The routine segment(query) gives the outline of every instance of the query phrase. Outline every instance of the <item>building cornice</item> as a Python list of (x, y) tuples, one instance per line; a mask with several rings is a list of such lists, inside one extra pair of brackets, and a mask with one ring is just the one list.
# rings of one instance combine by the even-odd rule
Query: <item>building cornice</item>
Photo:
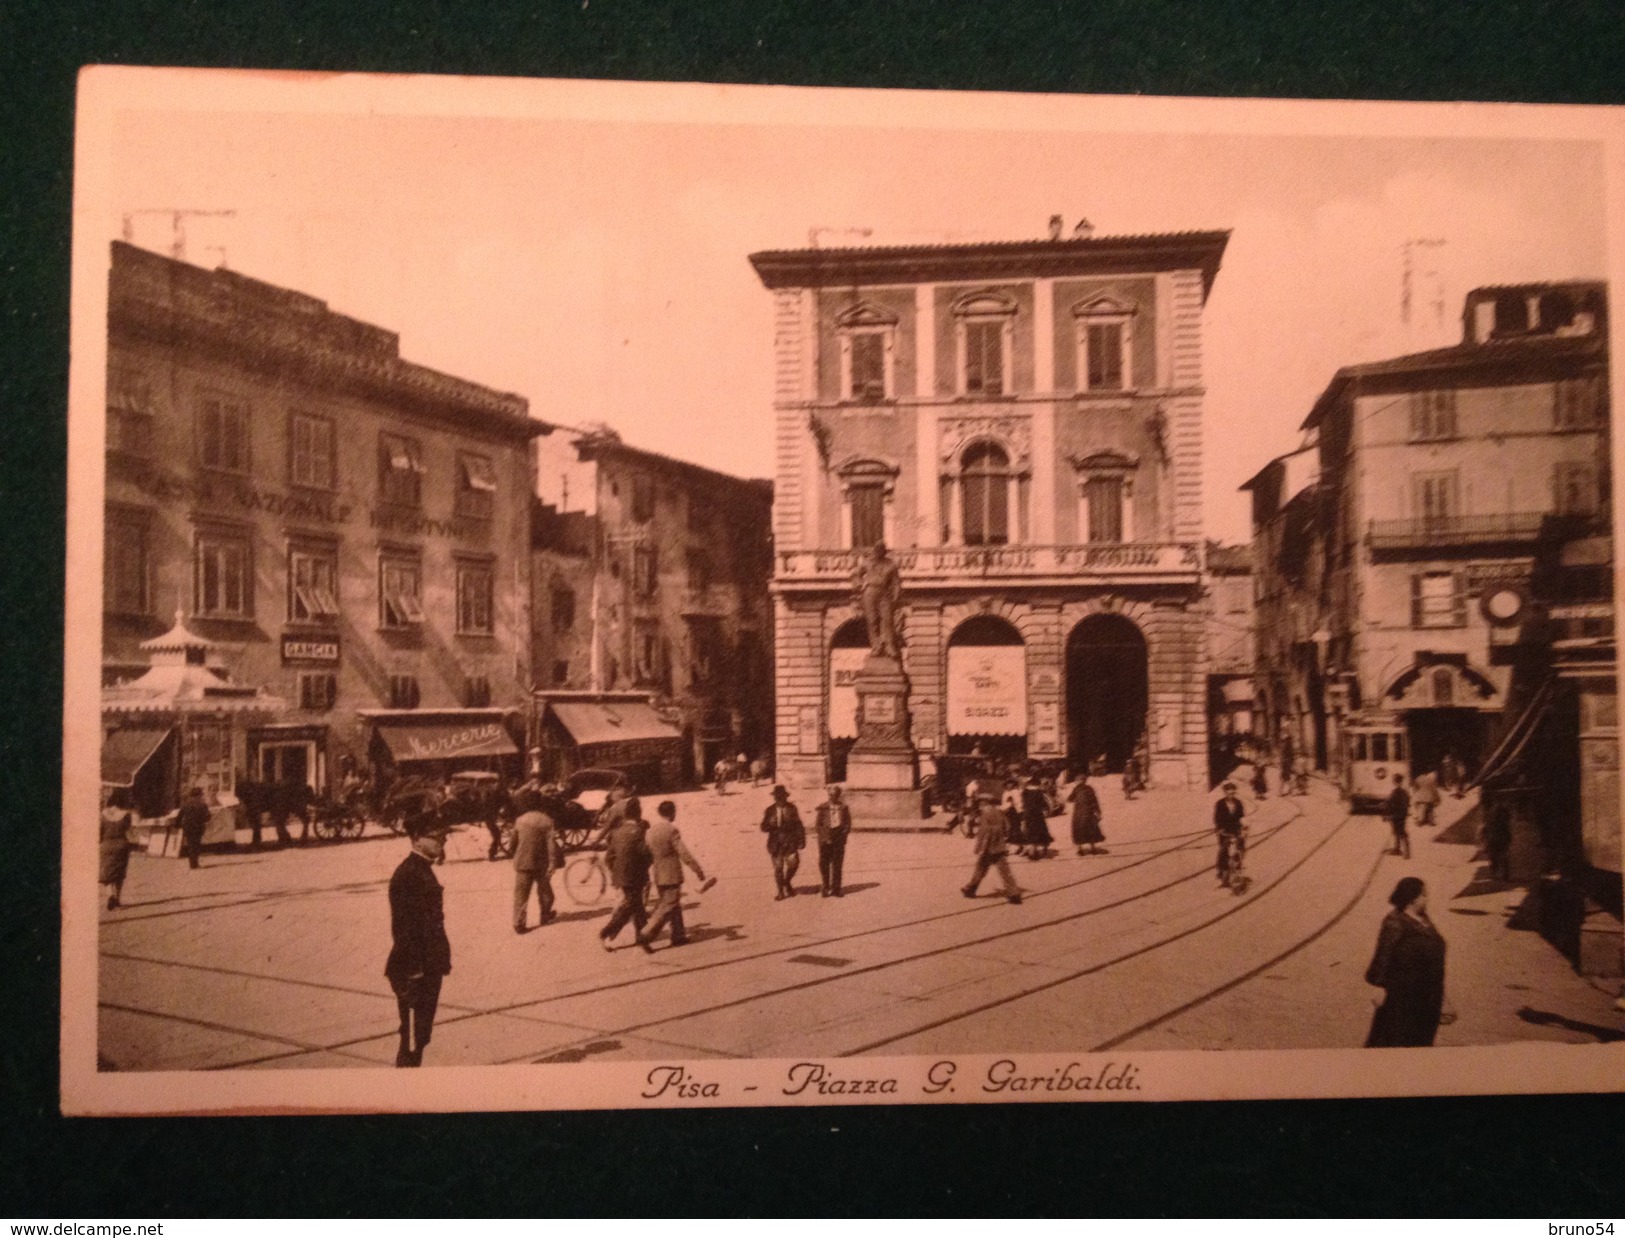
[(1030, 278), (1050, 278), (1197, 270), (1202, 274), (1204, 300), (1210, 290), (1230, 235), (1229, 230), (967, 244), (761, 251), (748, 257), (763, 284), (770, 289), (834, 287), (888, 283), (975, 282)]

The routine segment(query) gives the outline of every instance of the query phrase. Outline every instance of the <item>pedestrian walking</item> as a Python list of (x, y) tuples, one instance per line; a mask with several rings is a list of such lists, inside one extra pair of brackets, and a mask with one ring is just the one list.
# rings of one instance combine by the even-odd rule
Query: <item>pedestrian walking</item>
[(1000, 796), (1000, 808), (1006, 819), (1006, 834), (1008, 845), (1014, 847), (1024, 857), (1027, 853), (1027, 842), (1023, 826), (1019, 782), (1015, 776), (1006, 776), (1003, 780)]
[(1102, 828), (1103, 813), (1097, 793), (1091, 785), (1086, 771), (1080, 775), (1070, 792), (1069, 798), (1072, 806), (1071, 819), (1071, 837), (1078, 855), (1084, 855), (1086, 847), (1090, 855), (1099, 852), (1099, 844), (1105, 840)]
[(1280, 779), (1281, 794), (1286, 795), (1293, 783), (1295, 770), (1295, 744), (1289, 732), (1282, 735), (1279, 753), (1281, 774)]
[(393, 944), (384, 971), (396, 996), (400, 1022), (396, 1067), (421, 1067), (423, 1052), (430, 1040), (444, 976), (451, 972), (451, 949), (444, 927), (443, 890), (432, 869), (445, 855), (445, 837), (451, 828), (434, 813), (410, 820), (411, 850), (393, 872), (388, 889)]
[(1131, 755), (1125, 762), (1123, 774), (1123, 792), (1126, 800), (1132, 800), (1137, 793), (1145, 787), (1138, 756)]
[(638, 812), (623, 812), (607, 833), (603, 861), (611, 883), (622, 897), (599, 936), (605, 951), (613, 950), (613, 940), (627, 923), (632, 923), (636, 936), (642, 934), (647, 922), (644, 897), (654, 859), (646, 838), (649, 826)]
[(1385, 990), (1373, 1017), (1365, 1046), (1370, 1047), (1424, 1047), (1433, 1045), (1439, 1026), (1456, 1018), (1445, 1001), (1445, 942), (1427, 914), (1426, 886), (1420, 879), (1410, 875), (1399, 880), (1389, 899), (1392, 908), (1382, 922), (1375, 953), (1365, 975), (1367, 983)]
[(1254, 763), (1254, 770), (1251, 781), (1251, 787), (1256, 797), (1260, 800), (1267, 799), (1268, 789), (1265, 762), (1261, 753)]
[(1020, 793), (1022, 836), (1028, 848), (1028, 859), (1039, 860), (1053, 855), (1052, 847), (1053, 837), (1047, 825), (1048, 802), (1038, 776), (1034, 774), (1028, 777)]
[(1507, 884), (1510, 880), (1510, 850), (1512, 831), (1512, 814), (1510, 805), (1503, 795), (1487, 796), (1484, 808), (1484, 845), (1492, 876), (1497, 881)]
[(1403, 786), (1403, 775), (1397, 774), (1393, 778), (1394, 787), (1385, 803), (1384, 814), (1389, 822), (1394, 840), (1392, 854), (1408, 859), (1412, 856), (1407, 827), (1410, 805), (1410, 796)]
[(1235, 782), (1225, 782), (1222, 787), (1222, 797), (1215, 803), (1213, 821), (1218, 846), (1216, 872), (1220, 885), (1228, 885), (1231, 879), (1233, 858), (1244, 844), (1244, 828), (1245, 808), (1237, 794)]
[(983, 792), (974, 845), (975, 865), (971, 878), (961, 891), (966, 898), (976, 898), (977, 889), (989, 870), (997, 870), (1004, 883), (1003, 895), (1009, 903), (1018, 904), (1022, 902), (1021, 891), (1010, 870), (1007, 857), (1008, 841), (1008, 818), (991, 793)]
[(1435, 811), (1441, 800), (1438, 775), (1434, 772), (1424, 772), (1413, 780), (1414, 803), (1416, 808), (1418, 827), (1432, 827), (1435, 823)]
[(821, 897), (843, 897), (842, 876), (846, 846), (852, 823), (850, 809), (843, 799), (842, 788), (837, 784), (830, 784), (827, 789), (827, 799), (815, 809), (815, 832), (818, 843), (818, 858), (821, 880)]
[(123, 789), (104, 787), (102, 791), (102, 807), (100, 815), (98, 853), (98, 880), (105, 892), (105, 905), (108, 910), (116, 910), (121, 904), (122, 890), (127, 878), (129, 859), (129, 831), (133, 821), (133, 814), (128, 806), (128, 799)]
[(805, 829), (795, 805), (790, 801), (787, 789), (782, 785), (776, 785), (772, 792), (772, 802), (764, 812), (760, 827), (767, 836), (767, 850), (772, 860), (777, 888), (776, 901), (791, 897), (795, 894), (793, 879), (799, 868), (800, 853), (806, 843)]
[(1439, 769), (1441, 784), (1444, 789), (1449, 791), (1457, 798), (1464, 796), (1465, 770), (1461, 762), (1451, 751), (1447, 751), (1440, 760)]
[(199, 868), (202, 842), (211, 817), (202, 786), (194, 785), (188, 789), (186, 796), (177, 814), (177, 824), (181, 834), (181, 851), (191, 869)]
[(651, 858), (651, 871), (657, 890), (657, 904), (646, 926), (637, 936), (637, 943), (646, 953), (652, 953), (652, 942), (666, 926), (670, 924), (670, 944), (674, 947), (686, 945), (688, 940), (681, 907), (684, 866), (688, 868), (702, 881), (702, 892), (714, 883), (707, 880), (702, 867), (685, 845), (676, 826), (676, 805), (667, 799), (657, 806), (657, 821), (648, 830), (646, 840)]
[(527, 789), (519, 795), (520, 812), (515, 821), (513, 927), (516, 935), (527, 932), (528, 908), (532, 889), (536, 890), (539, 909), (538, 926), (544, 926), (556, 918), (552, 874), (562, 863), (557, 833), (556, 800), (549, 802), (539, 792)]
[(732, 763), (724, 756), (718, 759), (713, 769), (716, 793), (721, 796), (726, 794), (726, 790), (732, 771)]

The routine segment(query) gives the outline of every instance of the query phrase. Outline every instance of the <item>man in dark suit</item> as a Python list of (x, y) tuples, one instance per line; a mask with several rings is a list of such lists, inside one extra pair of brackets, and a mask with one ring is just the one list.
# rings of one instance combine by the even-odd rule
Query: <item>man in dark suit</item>
[(1218, 841), (1217, 876), (1221, 885), (1229, 884), (1232, 848), (1239, 846), (1243, 837), (1245, 809), (1237, 794), (1237, 788), (1235, 782), (1225, 782), (1222, 788), (1223, 795), (1214, 805), (1213, 823)]
[(625, 800), (605, 838), (604, 864), (611, 882), (620, 893), (621, 899), (599, 936), (605, 950), (613, 950), (613, 940), (628, 922), (632, 923), (636, 933), (641, 934), (648, 920), (643, 902), (652, 864), (652, 855), (646, 837), (648, 826), (641, 816), (641, 807), (636, 798)]
[(182, 850), (191, 868), (198, 869), (202, 840), (210, 821), (210, 811), (205, 801), (203, 787), (195, 785), (188, 789), (186, 798), (178, 812), (177, 822), (182, 836)]
[(431, 1034), (443, 979), (451, 970), (451, 950), (444, 926), (443, 889), (433, 873), (433, 865), (445, 857), (445, 839), (450, 827), (432, 813), (411, 819), (412, 849), (395, 870), (389, 883), (392, 947), (384, 971), (397, 998), (400, 1021), (400, 1038), (396, 1067), (419, 1067)]
[(850, 807), (843, 802), (841, 786), (832, 783), (827, 789), (827, 800), (815, 809), (815, 831), (818, 842), (818, 859), (821, 877), (821, 893), (823, 897), (842, 897), (842, 874), (846, 844), (852, 825)]
[(1394, 836), (1393, 854), (1408, 859), (1412, 856), (1407, 827), (1410, 805), (1410, 796), (1403, 786), (1403, 775), (1397, 774), (1393, 776), (1394, 788), (1386, 802), (1385, 811)]
[(515, 821), (513, 928), (516, 933), (526, 933), (526, 922), (531, 889), (536, 889), (539, 905), (539, 924), (544, 925), (556, 918), (551, 876), (557, 866), (558, 850), (555, 819), (546, 811), (547, 805), (540, 792), (527, 789), (521, 793), (518, 803), (521, 810)]
[(975, 866), (971, 879), (960, 891), (966, 898), (974, 898), (981, 882), (990, 870), (997, 870), (1004, 883), (1003, 896), (1012, 904), (1022, 903), (1022, 895), (1008, 864), (1009, 822), (993, 791), (985, 790), (980, 795), (974, 850)]
[(799, 855), (806, 842), (805, 829), (795, 805), (790, 802), (788, 789), (781, 785), (776, 785), (772, 792), (773, 801), (764, 812), (760, 828), (767, 836), (767, 849), (773, 863), (775, 879), (778, 889), (776, 899), (781, 900), (794, 895), (793, 879), (799, 867)]

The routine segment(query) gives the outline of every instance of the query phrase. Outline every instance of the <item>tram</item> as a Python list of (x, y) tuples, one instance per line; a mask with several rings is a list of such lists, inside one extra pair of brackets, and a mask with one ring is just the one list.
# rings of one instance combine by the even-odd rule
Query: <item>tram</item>
[(1391, 793), (1394, 774), (1408, 774), (1408, 739), (1404, 723), (1394, 718), (1351, 719), (1340, 728), (1343, 753), (1341, 791), (1353, 811), (1377, 810)]

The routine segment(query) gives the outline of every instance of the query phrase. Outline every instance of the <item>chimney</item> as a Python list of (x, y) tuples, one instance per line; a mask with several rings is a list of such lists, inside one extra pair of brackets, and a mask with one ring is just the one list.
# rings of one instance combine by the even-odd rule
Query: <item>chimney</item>
[(1049, 239), (1052, 241), (1059, 241), (1062, 237), (1064, 225), (1064, 220), (1062, 215), (1056, 214), (1050, 217), (1049, 222)]
[(1092, 235), (1094, 231), (1094, 226), (1085, 216), (1080, 218), (1074, 229), (1073, 233), (1074, 239), (1086, 239)]

